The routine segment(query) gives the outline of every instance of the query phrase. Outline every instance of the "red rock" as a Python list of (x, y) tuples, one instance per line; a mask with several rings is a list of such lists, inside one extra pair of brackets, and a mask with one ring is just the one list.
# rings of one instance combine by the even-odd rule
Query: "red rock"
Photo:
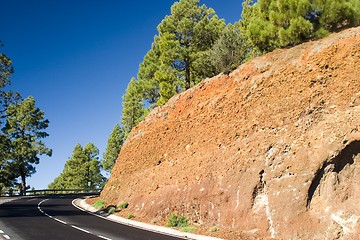
[(360, 34), (360, 27), (334, 34), (322, 40), (305, 43), (290, 49), (281, 49), (254, 59), (240, 66), (228, 76), (221, 75), (205, 80), (193, 88), (172, 98), (165, 106), (153, 110), (146, 119), (133, 130), (123, 147), (110, 178), (100, 196), (109, 203), (129, 202), (128, 210), (139, 219), (149, 222), (165, 218), (174, 211), (183, 214), (194, 224), (208, 229), (214, 225), (221, 229), (216, 235), (229, 239), (243, 238), (310, 239), (359, 239), (360, 235)]

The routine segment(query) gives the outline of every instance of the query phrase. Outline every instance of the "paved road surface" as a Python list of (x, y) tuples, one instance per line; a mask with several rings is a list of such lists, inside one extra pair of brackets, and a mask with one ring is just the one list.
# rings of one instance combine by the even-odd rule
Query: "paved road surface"
[(72, 205), (72, 200), (79, 196), (72, 196), (66, 196), (44, 197), (37, 197), (20, 199), (5, 203), (0, 205), (0, 239), (39, 240), (50, 240), (64, 239), (68, 240), (75, 239), (97, 240), (101, 239), (142, 240), (178, 240), (182, 238), (168, 236), (131, 227), (100, 218), (79, 210)]

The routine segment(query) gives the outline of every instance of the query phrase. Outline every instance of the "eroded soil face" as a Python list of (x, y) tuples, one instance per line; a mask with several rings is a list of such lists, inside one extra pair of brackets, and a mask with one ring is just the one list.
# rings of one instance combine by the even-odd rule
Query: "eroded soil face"
[(129, 207), (123, 214), (132, 213), (139, 220), (163, 224), (172, 211), (184, 215), (196, 226), (204, 230), (216, 226), (221, 230), (215, 233), (203, 232), (230, 239), (262, 238), (293, 239), (356, 239), (360, 237), (360, 136), (360, 28), (353, 28), (330, 36), (320, 41), (309, 42), (290, 49), (277, 50), (241, 65), (229, 75), (221, 75), (205, 80), (195, 87), (170, 99), (165, 106), (153, 110), (148, 117), (133, 130), (123, 147), (109, 180), (100, 196), (110, 204), (129, 202)]

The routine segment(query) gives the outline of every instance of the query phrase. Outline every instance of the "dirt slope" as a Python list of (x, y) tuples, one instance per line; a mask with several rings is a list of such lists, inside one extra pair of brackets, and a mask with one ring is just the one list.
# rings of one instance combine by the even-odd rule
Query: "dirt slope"
[(359, 239), (360, 232), (360, 28), (353, 28), (330, 36), (320, 41), (309, 42), (290, 49), (277, 50), (242, 65), (229, 75), (221, 75), (205, 80), (197, 86), (172, 98), (164, 107), (153, 110), (148, 117), (135, 128), (124, 145), (108, 182), (100, 196), (109, 203), (116, 204), (124, 201), (129, 202), (128, 213), (134, 214), (138, 220), (163, 223), (167, 216), (175, 211), (188, 217), (195, 226), (202, 226), (205, 230), (215, 225), (222, 230), (214, 234), (229, 239), (257, 238), (296, 239)]

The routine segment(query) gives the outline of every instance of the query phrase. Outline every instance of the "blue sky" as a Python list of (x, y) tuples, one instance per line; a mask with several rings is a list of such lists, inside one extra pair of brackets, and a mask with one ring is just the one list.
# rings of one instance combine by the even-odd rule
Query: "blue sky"
[[(0, 38), (4, 45), (0, 50), (12, 60), (15, 72), (12, 78), (11, 89), (20, 92), (23, 97), (34, 96), (37, 106), (45, 112), (45, 116), (50, 122), (47, 132), (51, 135), (43, 141), (53, 150), (53, 157), (42, 156), (35, 175), (27, 179), (29, 185), (38, 189), (43, 189), (59, 175), (77, 142), (84, 146), (90, 141), (99, 148), (101, 157), (106, 148), (107, 140), (112, 129), (121, 120), (122, 98), (130, 78), (137, 75), (138, 67), (150, 47), (157, 30), (157, 26), (165, 16), (170, 14), (170, 7), (176, 1), (166, 0), (147, 1), (99, 0), (63, 0), (59, 1), (39, 0), (18, 0), (14, 1), (2, 1), (1, 6), (1, 17)], [(200, 0), (200, 3), (214, 9), (219, 17), (225, 19), (228, 24), (240, 20), (242, 0)]]

